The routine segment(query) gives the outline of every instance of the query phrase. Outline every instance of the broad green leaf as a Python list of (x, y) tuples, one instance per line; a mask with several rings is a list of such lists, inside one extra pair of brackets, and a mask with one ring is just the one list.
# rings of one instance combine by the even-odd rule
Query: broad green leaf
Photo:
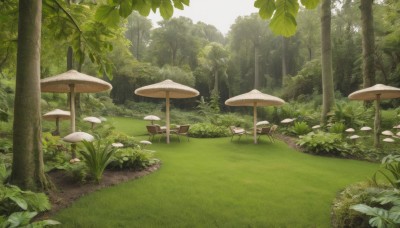
[(297, 0), (276, 0), (276, 11), (278, 12), (282, 12), (289, 13), (294, 16), (296, 16), (299, 10), (299, 4)]
[(157, 9), (159, 8), (161, 4), (161, 0), (152, 0), (151, 3), (151, 7), (153, 12), (156, 13)]
[(22, 198), (17, 197), (13, 196), (10, 196), (9, 198), (18, 205), (21, 209), (26, 210), (27, 210), (27, 208), (28, 206), (26, 201)]
[(137, 0), (133, 6), (133, 8), (139, 12), (142, 16), (148, 16), (150, 12), (151, 8), (151, 3), (149, 1), (143, 0)]
[(96, 12), (95, 15), (96, 20), (102, 21), (103, 22), (107, 25), (114, 27), (117, 27), (119, 23), (120, 19), (119, 13), (117, 8), (115, 6), (103, 5), (99, 7)]
[(7, 222), (11, 225), (8, 227), (21, 227), (28, 224), (31, 219), (37, 215), (37, 212), (15, 212), (9, 216)]
[(161, 16), (165, 19), (168, 19), (172, 17), (173, 13), (174, 12), (173, 7), (170, 0), (162, 0), (160, 7), (160, 12)]
[(33, 228), (37, 227), (38, 228), (45, 227), (53, 225), (60, 225), (61, 223), (57, 221), (53, 220), (44, 220), (36, 222), (35, 222), (31, 224)]
[(182, 10), (184, 10), (184, 6), (183, 5), (180, 1), (181, 0), (173, 0), (174, 6), (176, 8)]
[(132, 1), (130, 0), (121, 0), (119, 10), (119, 15), (124, 18), (128, 17), (132, 12)]
[(190, 0), (180, 0), (184, 5), (189, 6), (190, 2)]
[(320, 0), (301, 0), (301, 4), (306, 8), (309, 9), (313, 9), (317, 7), (320, 2)]
[(273, 32), (274, 33), (278, 35), (282, 35), (286, 37), (290, 37), (296, 33), (296, 28), (297, 24), (294, 16), (289, 13), (280, 12), (282, 13), (280, 13), (276, 12), (272, 18), (269, 26)]
[(259, 14), (261, 18), (266, 19), (270, 19), (273, 14), (276, 8), (274, 0), (256, 0), (256, 2), (254, 4), (255, 7), (258, 8), (259, 8)]

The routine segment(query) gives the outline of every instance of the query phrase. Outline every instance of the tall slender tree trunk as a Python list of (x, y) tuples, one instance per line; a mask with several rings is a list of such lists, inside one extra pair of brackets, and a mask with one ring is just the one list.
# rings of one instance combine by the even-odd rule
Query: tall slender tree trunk
[(321, 11), (321, 33), (322, 55), (322, 62), (321, 60), (322, 68), (322, 79), (323, 101), (322, 108), (321, 121), (324, 125), (327, 121), (327, 115), (329, 111), (330, 111), (334, 104), (334, 91), (333, 86), (332, 63), (331, 36), (331, 0), (322, 0)]
[(373, 15), (372, 8), (373, 0), (361, 0), (360, 4), (362, 29), (362, 44), (363, 66), (363, 87), (366, 88), (375, 85), (375, 66), (374, 53), (375, 45), (374, 38)]
[(219, 77), (218, 72), (219, 71), (215, 70), (214, 75), (214, 86), (213, 91), (217, 94), (219, 94)]
[(282, 37), (282, 76), (280, 81), (280, 85), (279, 86), (283, 87), (283, 79), (287, 74), (287, 61), (286, 57), (288, 42), (288, 38), (285, 38), (283, 35)]
[(260, 84), (259, 79), (259, 54), (258, 45), (254, 45), (254, 73), (255, 71), (254, 80), (254, 89), (259, 89), (260, 86), (258, 85)]
[(16, 84), (14, 107), (13, 140), (13, 160), (11, 177), (10, 182), (24, 189), (35, 190), (42, 189), (47, 186), (47, 181), (44, 174), (44, 169), (41, 139), (41, 117), (40, 102), (41, 98), (40, 85), (40, 62), (41, 32), (42, 0), (19, 0), (19, 7), (18, 38)]
[(140, 24), (138, 20), (137, 25), (137, 31), (138, 29), (137, 34), (136, 49), (136, 59), (139, 61), (140, 60), (139, 55), (139, 50), (140, 46), (139, 48), (140, 38)]

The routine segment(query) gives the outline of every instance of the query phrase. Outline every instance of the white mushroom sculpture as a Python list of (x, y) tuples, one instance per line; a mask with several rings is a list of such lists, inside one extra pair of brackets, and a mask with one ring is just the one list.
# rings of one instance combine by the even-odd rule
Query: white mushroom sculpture
[(384, 131), (380, 134), (387, 136), (392, 136), (395, 134), (389, 130), (386, 130)]
[(383, 140), (384, 142), (393, 143), (394, 141), (394, 139), (390, 138), (384, 138)]
[(96, 117), (91, 116), (89, 117), (85, 117), (83, 120), (91, 123), (91, 128), (93, 129), (95, 124), (97, 123), (101, 123), (102, 122), (101, 119), (100, 119)]
[(365, 126), (363, 128), (362, 126), (360, 130), (363, 131), (370, 131), (373, 129), (371, 127)]
[(345, 132), (349, 133), (353, 133), (356, 131), (352, 128), (349, 128), (345, 130)]
[(51, 133), (55, 136), (59, 136), (60, 135), (59, 128), (59, 120), (71, 119), (70, 118), (71, 115), (69, 111), (65, 111), (60, 109), (56, 109), (51, 111), (43, 115), (43, 119), (46, 120), (55, 120), (56, 122), (56, 130), (53, 132)]
[(63, 140), (64, 141), (72, 144), (71, 147), (72, 158), (76, 158), (76, 153), (75, 155), (76, 147), (76, 143), (83, 141), (83, 140), (88, 141), (90, 142), (94, 140), (94, 137), (91, 135), (87, 133), (83, 132), (74, 132), (64, 137)]

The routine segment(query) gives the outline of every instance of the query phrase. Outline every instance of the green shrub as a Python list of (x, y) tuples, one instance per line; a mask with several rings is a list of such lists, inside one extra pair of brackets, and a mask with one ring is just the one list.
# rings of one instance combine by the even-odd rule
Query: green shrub
[(295, 122), (293, 128), (292, 127), (292, 132), (297, 135), (298, 135), (298, 136), (307, 134), (313, 130), (308, 126), (309, 125), (305, 122), (301, 121), (297, 122)]
[(363, 126), (371, 122), (373, 114), (372, 110), (371, 108), (365, 109), (362, 102), (347, 102), (343, 101), (341, 102), (337, 102), (334, 110), (330, 119), (330, 122), (340, 122), (345, 124), (345, 126)]
[(314, 154), (325, 155), (333, 155), (337, 156), (341, 154), (340, 146), (341, 142), (341, 136), (337, 134), (330, 133), (326, 133), (321, 131), (319, 131), (316, 133), (312, 132), (306, 135), (300, 136), (300, 138), (297, 142), (297, 146), (298, 145), (305, 149), (306, 152)]
[(337, 122), (333, 124), (329, 129), (329, 131), (330, 133), (343, 134), (346, 128), (346, 127), (343, 123), (339, 122)]
[(109, 167), (114, 168), (122, 169), (141, 170), (154, 164), (158, 162), (159, 162), (159, 160), (154, 158), (153, 152), (148, 151), (137, 148), (121, 148), (123, 149), (118, 149), (113, 155), (113, 156), (109, 165)]
[(233, 126), (238, 126), (245, 128), (249, 126), (246, 126), (253, 122), (251, 122), (241, 117), (238, 114), (232, 113), (228, 114), (219, 114), (215, 115), (213, 119), (211, 119), (211, 123), (217, 126), (222, 126), (226, 127)]
[(347, 227), (369, 227), (368, 223), (369, 217), (359, 212), (350, 208), (354, 205), (365, 203), (371, 205), (372, 203), (372, 198), (377, 196), (381, 191), (381, 189), (373, 186), (369, 183), (359, 183), (350, 186), (346, 188), (338, 194), (338, 196), (334, 199), (332, 209), (332, 227), (338, 228)]
[(85, 163), (81, 162), (76, 162), (71, 164), (70, 162), (67, 162), (60, 166), (56, 168), (60, 169), (65, 170), (67, 175), (71, 180), (72, 182), (77, 183), (81, 183), (81, 184), (86, 182), (88, 177), (88, 169)]
[(84, 159), (84, 163), (85, 163), (88, 170), (89, 175), (91, 175), (98, 184), (100, 181), (105, 168), (106, 168), (110, 161), (111, 156), (112, 156), (115, 151), (115, 149), (109, 144), (102, 146), (100, 140), (98, 140), (96, 146), (95, 146), (93, 142), (89, 142), (85, 141), (82, 142), (84, 146), (84, 150), (80, 151), (80, 153), (83, 157)]
[(223, 126), (217, 126), (210, 123), (199, 123), (191, 125), (189, 133), (190, 136), (196, 138), (213, 138), (229, 136), (231, 134), (230, 133), (227, 127)]
[(374, 178), (373, 178), (376, 184), (376, 174), (379, 173), (384, 176), (385, 179), (395, 188), (399, 189), (400, 187), (400, 155), (388, 155), (382, 159), (382, 168), (375, 173)]

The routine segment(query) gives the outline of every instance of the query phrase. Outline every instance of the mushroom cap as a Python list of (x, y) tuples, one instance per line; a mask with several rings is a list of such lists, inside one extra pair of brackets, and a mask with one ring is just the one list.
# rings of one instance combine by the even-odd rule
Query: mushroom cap
[(400, 129), (400, 124), (393, 127), (395, 129)]
[(82, 120), (89, 122), (94, 123), (101, 123), (102, 122), (99, 118), (91, 116), (90, 117), (86, 117)]
[(390, 142), (390, 143), (394, 142), (394, 139), (390, 138), (386, 138), (382, 140), (385, 142)]
[(112, 143), (112, 146), (118, 148), (120, 148), (124, 146), (123, 144), (118, 142), (119, 143)]
[(63, 141), (71, 143), (75, 143), (80, 142), (84, 140), (89, 142), (94, 140), (94, 137), (91, 135), (87, 133), (83, 132), (74, 132), (68, 135), (63, 138)]
[(81, 73), (75, 70), (70, 70), (58, 75), (46, 78), (41, 80), (41, 91), (46, 92), (63, 93), (70, 92), (70, 85), (74, 85), (74, 91), (77, 93), (91, 93), (104, 91), (112, 89), (112, 85), (105, 81), (98, 78)]
[(355, 132), (356, 131), (352, 128), (349, 128), (344, 131), (350, 133)]
[(144, 140), (140, 141), (141, 144), (146, 145), (151, 145), (152, 143), (151, 142), (146, 140)]
[(267, 94), (261, 92), (255, 89), (251, 91), (231, 98), (225, 101), (225, 104), (231, 106), (279, 106), (285, 103), (283, 99)]
[(368, 131), (373, 130), (371, 129), (373, 128), (366, 126), (363, 127), (359, 130), (364, 131)]
[(386, 130), (381, 133), (383, 135), (389, 136), (393, 136), (394, 135), (393, 132), (389, 131), (390, 130)]
[(349, 137), (350, 139), (354, 140), (360, 138), (360, 136), (358, 135), (353, 135)]
[(384, 84), (376, 84), (374, 86), (359, 90), (354, 92), (349, 95), (349, 99), (356, 100), (375, 100), (377, 99), (377, 95), (380, 95), (380, 99), (387, 99), (396, 98), (400, 97), (400, 89), (395, 87), (383, 85)]
[(103, 117), (99, 117), (99, 119), (103, 122), (107, 121), (107, 118)]
[(400, 138), (400, 132), (398, 132), (397, 131), (396, 136), (399, 136)]
[(288, 118), (285, 119), (280, 122), (285, 124), (286, 123), (290, 123), (294, 121), (294, 119)]
[(57, 109), (53, 110), (44, 114), (43, 117), (43, 119), (48, 120), (53, 120), (57, 119), (57, 118), (61, 120), (66, 119), (70, 119), (70, 113), (69, 111), (65, 111), (60, 109)]
[(311, 128), (313, 129), (318, 129), (322, 126), (318, 125), (316, 125)]
[(153, 115), (147, 115), (149, 116), (145, 116), (144, 119), (145, 120), (157, 121), (161, 119), (157, 116)]
[(174, 82), (171, 80), (164, 80), (164, 81), (157, 83), (145, 86), (142, 87), (135, 90), (134, 93), (141, 96), (157, 98), (166, 98), (168, 92), (170, 98), (188, 98), (195, 97), (199, 95), (199, 92), (195, 89), (191, 88), (191, 87)]
[(269, 123), (270, 122), (266, 120), (264, 121), (260, 121), (256, 123), (256, 126), (264, 125), (268, 125)]

